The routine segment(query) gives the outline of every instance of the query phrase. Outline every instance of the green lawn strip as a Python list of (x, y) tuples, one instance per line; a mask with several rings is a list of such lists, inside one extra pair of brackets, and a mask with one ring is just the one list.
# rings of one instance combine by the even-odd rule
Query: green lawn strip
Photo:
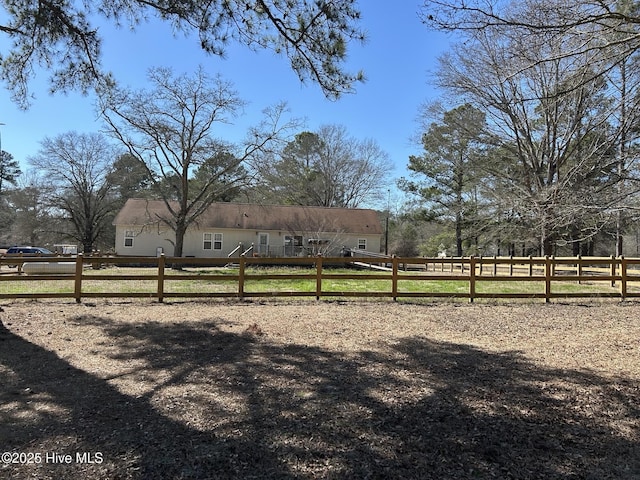
[[(476, 293), (545, 293), (545, 281), (539, 281), (501, 282), (499, 281), (482, 281), (476, 283)], [(582, 292), (589, 293), (600, 292), (607, 293), (613, 291), (609, 284), (601, 283), (579, 284), (576, 282), (551, 282), (551, 293), (577, 293)]]
[[(225, 293), (234, 294), (238, 292), (238, 268), (198, 268), (200, 269), (166, 270), (164, 288), (166, 293), (183, 293), (187, 296), (192, 293)], [(245, 269), (245, 293), (284, 293), (288, 292), (311, 293), (316, 291), (315, 268), (262, 267)], [(157, 290), (157, 270), (152, 268), (112, 268), (97, 270), (87, 270), (84, 274), (105, 279), (82, 279), (82, 293), (147, 293), (154, 294)], [(392, 286), (391, 273), (367, 270), (339, 269), (325, 269), (322, 274), (331, 277), (335, 275), (347, 275), (352, 278), (322, 278), (322, 291), (328, 293), (353, 292), (357, 293), (384, 292), (391, 294)], [(416, 274), (400, 272), (398, 283), (398, 297), (404, 293), (421, 294), (465, 294), (469, 292), (469, 280), (432, 280), (428, 274), (420, 275), (421, 278), (403, 280), (402, 276)], [(41, 293), (69, 293), (74, 291), (74, 280), (71, 276), (68, 280), (34, 281), (14, 280), (0, 282), (0, 294)], [(504, 293), (538, 294), (544, 293), (545, 281), (493, 281), (484, 279), (476, 282), (476, 293)], [(592, 294), (618, 292), (619, 284), (612, 288), (608, 281), (591, 281), (587, 283), (567, 282), (552, 282), (552, 293), (579, 293)], [(120, 275), (148, 276), (149, 280), (108, 278)], [(638, 284), (629, 282), (628, 291), (638, 291)], [(366, 275), (383, 275), (385, 279), (367, 279)], [(296, 274), (305, 278), (278, 278)], [(180, 279), (188, 275), (202, 277)]]
[(49, 293), (53, 294), (68, 293), (74, 293), (74, 283), (73, 278), (69, 280), (31, 281), (14, 280), (0, 282), (0, 294), (10, 295), (23, 294), (45, 294)]

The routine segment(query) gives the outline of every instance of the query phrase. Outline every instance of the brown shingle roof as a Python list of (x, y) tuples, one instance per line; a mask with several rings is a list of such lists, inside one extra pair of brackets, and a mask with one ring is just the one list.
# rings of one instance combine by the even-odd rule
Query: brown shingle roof
[[(231, 203), (214, 203), (197, 220), (198, 227), (202, 229), (210, 228), (268, 230), (280, 230), (314, 232), (338, 232), (358, 234), (382, 234), (382, 229), (377, 212), (370, 209), (353, 209), (301, 206), (243, 204)], [(163, 200), (129, 199), (114, 220), (113, 225), (143, 225), (157, 222), (158, 218), (169, 215)]]

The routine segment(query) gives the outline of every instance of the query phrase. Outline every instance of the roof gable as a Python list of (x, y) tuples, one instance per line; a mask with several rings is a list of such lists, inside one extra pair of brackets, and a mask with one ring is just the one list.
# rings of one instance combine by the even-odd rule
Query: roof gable
[[(267, 230), (282, 230), (294, 232), (337, 232), (357, 234), (382, 234), (382, 229), (377, 212), (370, 209), (354, 209), (305, 206), (242, 204), (235, 203), (214, 203), (197, 219), (196, 225), (201, 229), (223, 228), (228, 229)], [(139, 226), (157, 223), (160, 218), (169, 218), (167, 207), (162, 200), (129, 199), (114, 220), (113, 225), (135, 225)]]

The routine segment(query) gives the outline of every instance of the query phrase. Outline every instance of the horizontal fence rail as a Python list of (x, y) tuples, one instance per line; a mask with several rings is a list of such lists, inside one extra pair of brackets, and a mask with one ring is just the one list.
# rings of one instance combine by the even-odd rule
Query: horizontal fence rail
[[(154, 298), (161, 302), (167, 298), (313, 297), (317, 299), (331, 297), (441, 298), (488, 299), (510, 299), (525, 298), (540, 299), (597, 297), (626, 299), (640, 296), (640, 258), (610, 257), (461, 257), (436, 258), (412, 257), (304, 257), (282, 258), (246, 257), (233, 258), (233, 265), (228, 258), (141, 257), (79, 256), (72, 257), (0, 257), (0, 299), (31, 298), (72, 298), (79, 302), (84, 298)], [(274, 288), (265, 290), (258, 287), (266, 281)]]

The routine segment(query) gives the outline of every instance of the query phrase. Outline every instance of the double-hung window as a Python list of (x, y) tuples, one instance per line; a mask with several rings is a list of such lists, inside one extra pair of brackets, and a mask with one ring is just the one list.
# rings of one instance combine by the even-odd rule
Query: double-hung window
[(213, 240), (213, 249), (216, 250), (222, 250), (223, 242), (223, 237), (222, 233), (214, 233)]
[(203, 250), (222, 250), (223, 238), (222, 233), (203, 233)]
[(203, 250), (211, 250), (212, 248), (213, 243), (212, 238), (213, 234), (211, 233), (204, 233), (203, 236)]

